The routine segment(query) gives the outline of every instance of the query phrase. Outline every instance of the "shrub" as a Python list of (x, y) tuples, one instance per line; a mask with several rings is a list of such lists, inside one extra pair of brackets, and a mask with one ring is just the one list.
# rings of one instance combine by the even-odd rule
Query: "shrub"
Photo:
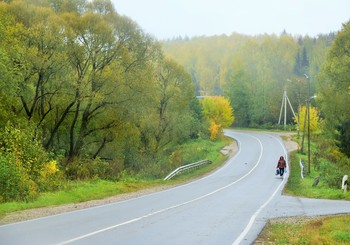
[(115, 162), (110, 162), (104, 161), (98, 158), (94, 159), (76, 159), (73, 161), (66, 164), (65, 170), (65, 174), (68, 179), (74, 180), (78, 179), (81, 180), (94, 179), (98, 178), (103, 179), (116, 179), (119, 175), (123, 168), (123, 164), (117, 161)]
[(340, 169), (334, 164), (329, 163), (327, 160), (323, 159), (321, 159), (319, 167), (320, 169), (321, 175), (324, 181), (330, 188), (339, 189), (340, 187), (341, 182), (342, 178), (342, 173)]
[(1, 175), (0, 182), (1, 188), (0, 192), (2, 197), (1, 199), (5, 201), (18, 200), (27, 200), (35, 198), (37, 196), (40, 189), (45, 189), (45, 186), (51, 182), (51, 173), (48, 173), (49, 169), (45, 170), (48, 163), (50, 163), (48, 155), (43, 148), (37, 138), (34, 128), (29, 126), (25, 127), (15, 127), (9, 123), (0, 133), (0, 161)]

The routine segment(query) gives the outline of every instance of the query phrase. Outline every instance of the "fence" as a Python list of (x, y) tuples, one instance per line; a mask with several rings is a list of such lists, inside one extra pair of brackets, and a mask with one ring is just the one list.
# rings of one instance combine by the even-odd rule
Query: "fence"
[(163, 179), (166, 180), (168, 180), (186, 170), (190, 170), (191, 169), (196, 168), (204, 164), (209, 164), (212, 162), (209, 160), (202, 160), (200, 161), (186, 165), (180, 167), (176, 169)]

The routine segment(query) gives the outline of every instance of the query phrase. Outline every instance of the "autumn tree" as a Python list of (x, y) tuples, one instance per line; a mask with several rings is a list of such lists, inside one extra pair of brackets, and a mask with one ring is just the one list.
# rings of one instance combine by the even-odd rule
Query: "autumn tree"
[(210, 133), (210, 137), (213, 141), (217, 138), (218, 134), (222, 133), (223, 129), (230, 126), (234, 122), (233, 110), (230, 104), (229, 100), (221, 96), (215, 97), (205, 97), (203, 101), (203, 114), (206, 119), (210, 125), (209, 129)]
[[(305, 106), (301, 106), (299, 109), (299, 113), (293, 119), (296, 124), (299, 125), (299, 128), (301, 132), (306, 132), (306, 131), (308, 128), (308, 116), (307, 107)], [(310, 131), (313, 132), (317, 131), (319, 128), (320, 124), (320, 120), (319, 113), (317, 109), (317, 108), (310, 106), (310, 113), (309, 111), (310, 117)], [(299, 123), (298, 121), (299, 119)]]

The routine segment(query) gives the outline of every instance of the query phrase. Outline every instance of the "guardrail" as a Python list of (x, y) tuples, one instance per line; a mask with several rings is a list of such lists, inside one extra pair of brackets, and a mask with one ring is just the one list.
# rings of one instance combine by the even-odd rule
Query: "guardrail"
[(182, 166), (176, 169), (163, 179), (164, 181), (167, 180), (168, 180), (186, 170), (190, 170), (190, 169), (198, 167), (204, 164), (209, 164), (212, 162), (209, 160), (203, 160), (193, 163)]

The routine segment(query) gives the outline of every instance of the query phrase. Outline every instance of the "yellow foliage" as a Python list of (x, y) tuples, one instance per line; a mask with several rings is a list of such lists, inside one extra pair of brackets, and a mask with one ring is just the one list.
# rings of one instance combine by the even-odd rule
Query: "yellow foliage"
[(58, 167), (57, 169), (57, 164), (56, 160), (51, 160), (49, 163), (45, 164), (44, 168), (41, 172), (41, 176), (45, 178), (46, 176), (55, 174), (55, 173), (59, 171)]
[(211, 121), (210, 124), (209, 130), (211, 135), (210, 138), (211, 140), (215, 140), (217, 136), (219, 130), (221, 126), (222, 125), (218, 125), (213, 121)]
[(227, 127), (229, 127), (233, 122), (234, 121), (233, 110), (230, 104), (229, 100), (221, 96), (217, 96), (215, 97), (206, 97), (203, 101), (203, 113), (205, 117), (210, 123), (209, 131), (210, 131), (212, 140), (216, 139), (218, 133), (221, 132), (222, 128)]
[[(301, 106), (299, 109), (299, 114), (295, 117), (293, 119), (295, 123), (298, 123), (298, 117), (300, 121), (299, 123), (300, 129), (300, 131), (304, 131), (304, 125), (306, 130), (307, 130), (308, 124), (308, 116), (306, 110), (307, 109), (306, 106)], [(312, 131), (313, 132), (318, 130), (320, 121), (318, 110), (314, 107), (310, 106), (310, 131)]]

